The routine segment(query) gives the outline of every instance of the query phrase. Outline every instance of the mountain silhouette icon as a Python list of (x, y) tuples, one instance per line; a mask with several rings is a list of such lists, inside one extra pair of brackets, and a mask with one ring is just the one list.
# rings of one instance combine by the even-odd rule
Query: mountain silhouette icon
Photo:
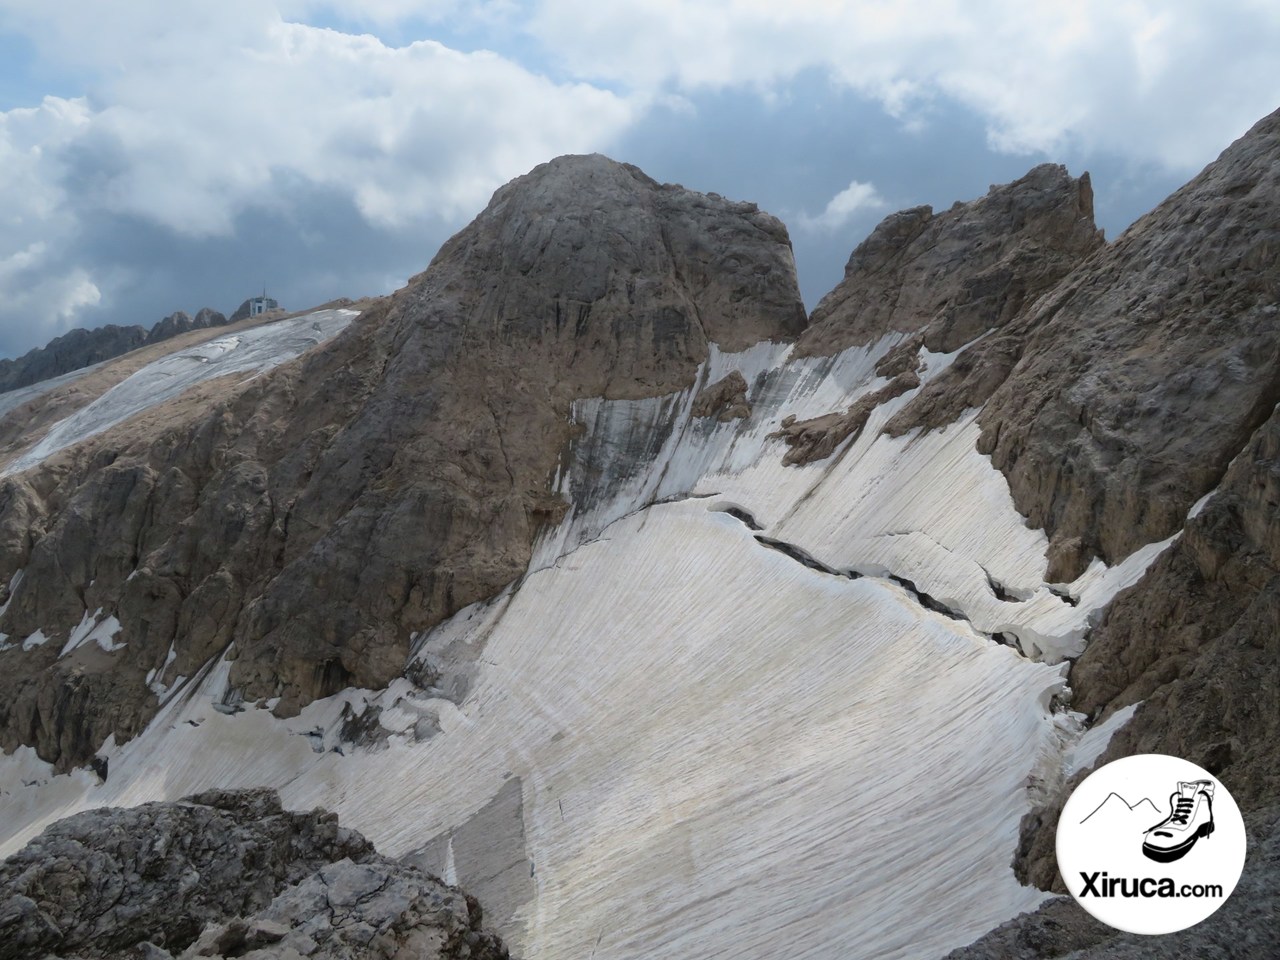
[[(1096, 817), (1095, 823), (1106, 820), (1111, 821), (1119, 819), (1127, 820), (1136, 816), (1146, 822), (1153, 823), (1160, 819), (1161, 812), (1151, 799), (1145, 797), (1131, 804), (1118, 793), (1112, 792), (1095, 809), (1080, 821), (1083, 824)], [(1148, 816), (1153, 819), (1147, 821)]]

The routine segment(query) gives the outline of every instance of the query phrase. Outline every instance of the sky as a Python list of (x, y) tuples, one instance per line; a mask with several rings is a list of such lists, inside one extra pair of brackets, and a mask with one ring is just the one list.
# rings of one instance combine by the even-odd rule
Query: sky
[(851, 249), (888, 213), (925, 202), (941, 210), (1050, 160), (1093, 175), (1096, 219), (1112, 239), (1280, 104), (1280, 5), (1271, 0), (1069, 0), (874, 0), (610, 0), (202, 0), (198, 3), (0, 0), (0, 356), (18, 355), (76, 326), (154, 322), (177, 310), (232, 309), (264, 287), (289, 309), (392, 291), (425, 267), (444, 240), (475, 216), (500, 184), (559, 154), (598, 151), (637, 165), (658, 179), (757, 203), (788, 223), (804, 297), (810, 308), (838, 282)]

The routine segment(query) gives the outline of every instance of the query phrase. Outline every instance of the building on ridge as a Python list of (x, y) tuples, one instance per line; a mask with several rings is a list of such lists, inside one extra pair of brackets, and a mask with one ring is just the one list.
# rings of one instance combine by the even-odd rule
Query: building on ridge
[(279, 309), (280, 305), (276, 300), (267, 296), (266, 291), (264, 286), (263, 295), (251, 298), (248, 300), (249, 317), (255, 317), (270, 311)]

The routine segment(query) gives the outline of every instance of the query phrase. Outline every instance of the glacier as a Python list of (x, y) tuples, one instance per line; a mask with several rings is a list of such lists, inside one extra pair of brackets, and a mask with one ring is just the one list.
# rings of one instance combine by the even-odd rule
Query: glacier
[[(52, 425), (35, 444), (0, 470), (0, 477), (19, 473), (38, 464), (59, 451), (105, 431), (135, 415), (169, 401), (199, 383), (227, 375), (259, 372), (272, 368), (335, 336), (357, 316), (360, 311), (328, 308), (227, 335), (179, 350), (145, 365), (92, 402)], [(62, 383), (73, 382), (94, 368), (87, 368), (0, 397), (0, 415)]]
[[(143, 734), (126, 744), (104, 743), (105, 780), (86, 770), (56, 776), (26, 748), (0, 759), (0, 795), (6, 808), (0, 854), (11, 853), (51, 821), (87, 808), (177, 798), (207, 787), (276, 786), (288, 807), (328, 806), (389, 855), (405, 857), (465, 886), (518, 957), (787, 956), (936, 957), (1044, 900), (1045, 893), (1019, 884), (1010, 867), (1022, 815), (1085, 757), (1096, 757), (1128, 714), (1086, 732), (1084, 718), (1062, 708), (1067, 662), (1085, 645), (1092, 618), (1170, 543), (1152, 544), (1110, 569), (1098, 561), (1073, 584), (1045, 583), (1047, 538), (1018, 515), (1003, 477), (976, 448), (976, 410), (944, 429), (892, 438), (880, 430), (916, 391), (881, 404), (861, 432), (821, 462), (784, 467), (782, 440), (769, 437), (784, 415), (806, 418), (842, 409), (885, 383), (874, 365), (902, 339), (899, 334), (828, 358), (793, 358), (790, 345), (765, 342), (737, 354), (713, 350), (689, 389), (649, 400), (580, 400), (572, 412), (582, 431), (564, 457), (554, 485), (572, 506), (562, 522), (541, 534), (525, 576), (416, 638), (404, 676), (383, 690), (346, 690), (280, 720), (266, 703), (241, 703), (228, 686), (229, 661), (219, 658), (190, 678), (148, 678), (164, 707)], [(698, 391), (736, 369), (748, 381), (751, 417), (726, 423), (691, 415)], [(130, 416), (138, 393), (116, 389), (63, 438)], [(113, 626), (86, 612), (82, 624), (56, 624), (110, 657)], [(956, 354), (921, 354), (923, 385)]]

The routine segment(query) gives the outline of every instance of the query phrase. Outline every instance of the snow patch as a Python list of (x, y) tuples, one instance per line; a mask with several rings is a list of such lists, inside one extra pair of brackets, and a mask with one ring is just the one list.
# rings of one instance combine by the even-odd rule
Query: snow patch
[[(788, 414), (802, 419), (845, 408), (880, 383), (874, 364), (903, 339), (897, 334), (831, 358), (791, 358), (789, 346), (765, 343), (732, 355), (715, 348), (687, 391), (641, 401), (580, 400), (572, 415), (585, 429), (557, 469), (556, 488), (572, 502), (564, 523), (542, 535), (523, 579), (413, 639), (407, 674), (383, 691), (345, 690), (284, 721), (232, 690), (225, 656), (164, 687), (174, 650), (148, 680), (163, 706), (143, 735), (113, 750), (108, 782), (54, 778), (23, 788), (26, 804), (6, 827), (2, 856), (56, 817), (92, 806), (171, 799), (211, 787), (277, 785), (290, 809), (328, 806), (391, 857), (456, 834), (511, 783), (518, 782), (525, 853), (537, 876), (510, 932), (512, 951), (527, 958), (572, 956), (779, 955), (917, 957), (941, 956), (1045, 898), (1016, 882), (1009, 865), (1021, 818), (1072, 765), (1100, 755), (1115, 717), (1082, 735), (1078, 717), (1054, 707), (1065, 690), (1066, 665), (1031, 661), (989, 637), (1006, 631), (1032, 656), (1053, 661), (1080, 652), (1093, 613), (1141, 575), (1172, 539), (1150, 545), (1111, 569), (1097, 563), (1062, 594), (1045, 581), (1047, 538), (1019, 516), (1004, 478), (977, 449), (976, 410), (941, 430), (893, 438), (880, 433), (911, 393), (878, 406), (863, 432), (822, 462), (783, 467), (784, 443), (768, 437)], [(698, 391), (736, 369), (748, 380), (751, 417), (729, 423), (691, 416)], [(510, 866), (450, 842), (445, 872), (464, 886)], [(352, 717), (374, 718), (378, 750), (352, 748), (342, 731)], [(938, 375), (955, 356), (924, 352), (924, 378)], [(965, 843), (955, 843), (958, 798), (963, 798)], [(923, 597), (963, 617), (940, 616)]]
[(117, 617), (109, 616), (98, 622), (103, 609), (99, 607), (92, 615), (86, 610), (81, 622), (72, 630), (58, 657), (64, 657), (85, 643), (94, 642), (105, 652), (115, 652), (124, 648), (125, 644), (117, 644), (111, 639), (122, 629)]
[(1188, 521), (1197, 517), (1218, 492), (1217, 487), (1200, 498), (1190, 509), (1187, 516)]
[[(228, 661), (211, 664), (190, 696), (172, 698), (142, 736), (114, 750), (108, 782), (66, 786), (51, 782), (30, 790), (62, 798), (14, 820), (2, 854), (40, 829), (48, 817), (92, 806), (174, 798), (212, 786), (276, 785), (292, 810), (326, 805), (393, 857), (461, 827), (514, 777), (521, 779), (526, 855), (538, 872), (532, 900), (519, 909), (513, 949), (526, 958), (597, 955), (624, 958), (713, 953), (730, 930), (738, 957), (773, 957), (782, 941), (809, 955), (937, 956), (1043, 900), (1043, 893), (1019, 886), (1007, 865), (1021, 817), (1030, 808), (1027, 775), (1058, 764), (1060, 733), (1046, 705), (1064, 687), (1060, 669), (1024, 660), (958, 622), (930, 615), (889, 583), (826, 576), (760, 545), (746, 525), (691, 500), (654, 507), (613, 524), (610, 535), (527, 577), (499, 602), (477, 605), (418, 639), (419, 656), (440, 659), (442, 692), (451, 687), (451, 664), (469, 672), (465, 695), (455, 703), (399, 680), (384, 692), (346, 691), (283, 721), (250, 704), (232, 716), (214, 709), (225, 699)], [(344, 714), (377, 706), (394, 731), (379, 751), (332, 749)], [(455, 845), (453, 871), (462, 885), (499, 866)], [(440, 717), (440, 733), (414, 741), (408, 720), (429, 711)], [(966, 797), (966, 844), (953, 844), (955, 797)]]
[(0, 604), (0, 616), (3, 616), (12, 602), (18, 588), (22, 583), (24, 575), (24, 568), (18, 568), (11, 577), (8, 586), (8, 593), (7, 598), (3, 604)]
[(1114, 734), (1123, 728), (1142, 703), (1138, 702), (1124, 707), (1116, 711), (1104, 721), (1085, 731), (1078, 741), (1065, 757), (1064, 768), (1064, 778), (1069, 779), (1081, 771), (1091, 768), (1105, 750)]
[(111, 361), (104, 361), (24, 387), (19, 388), (0, 394), (0, 418), (6, 416), (10, 411), (59, 387), (67, 385), (98, 369)]
[(177, 656), (175, 646), (175, 641), (171, 641), (164, 662), (159, 669), (154, 668), (148, 672), (145, 681), (149, 688), (161, 703), (165, 702), (172, 692), (181, 687), (187, 677), (179, 675), (171, 684), (164, 683), (164, 675)]
[(22, 643), (23, 652), (31, 650), (46, 643), (48, 639), (41, 628), (37, 630), (24, 639)]

